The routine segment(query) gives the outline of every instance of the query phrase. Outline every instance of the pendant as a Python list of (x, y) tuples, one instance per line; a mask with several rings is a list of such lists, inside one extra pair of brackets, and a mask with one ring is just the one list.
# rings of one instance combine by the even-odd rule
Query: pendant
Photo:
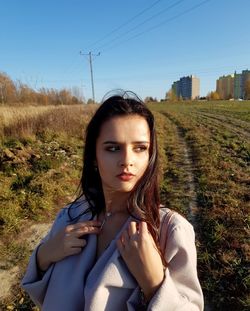
[(112, 212), (109, 212), (105, 213), (105, 216), (100, 227), (100, 229), (101, 231), (107, 219), (112, 216)]

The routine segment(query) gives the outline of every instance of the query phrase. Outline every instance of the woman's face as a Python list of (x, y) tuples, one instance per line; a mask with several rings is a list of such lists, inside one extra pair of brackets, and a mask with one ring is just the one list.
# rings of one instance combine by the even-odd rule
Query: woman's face
[(96, 159), (98, 168), (102, 183), (104, 194), (112, 194), (122, 192), (128, 192), (132, 190), (137, 182), (143, 175), (148, 165), (149, 159), (150, 131), (146, 120), (142, 117), (138, 115), (132, 115), (130, 116), (120, 116), (114, 117), (104, 123), (101, 128), (99, 136), (96, 143)]

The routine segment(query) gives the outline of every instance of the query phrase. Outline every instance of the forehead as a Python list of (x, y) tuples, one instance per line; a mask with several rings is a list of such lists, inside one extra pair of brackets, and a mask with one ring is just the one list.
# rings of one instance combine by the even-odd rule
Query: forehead
[(120, 141), (118, 142), (127, 141), (148, 141), (149, 143), (150, 137), (150, 132), (148, 124), (145, 118), (138, 115), (131, 115), (127, 116), (117, 116), (110, 119), (105, 122), (101, 127), (100, 134), (98, 140), (103, 140)]

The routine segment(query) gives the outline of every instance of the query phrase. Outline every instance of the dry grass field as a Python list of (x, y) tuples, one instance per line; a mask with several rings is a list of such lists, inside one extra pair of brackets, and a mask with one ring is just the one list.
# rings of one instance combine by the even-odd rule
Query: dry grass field
[(18, 107), (12, 106), (0, 106), (0, 116), (2, 124), (2, 126), (7, 126), (11, 124), (16, 122), (18, 120), (23, 120), (27, 118), (34, 117), (41, 114), (45, 112), (54, 110), (57, 106), (22, 106)]
[[(149, 105), (156, 116), (162, 174), (161, 183), (161, 197), (164, 204), (186, 216), (193, 224), (196, 232), (198, 252), (198, 270), (205, 296), (207, 310), (229, 310), (248, 310), (250, 303), (248, 292), (250, 278), (248, 274), (250, 251), (248, 239), (249, 235), (250, 135), (250, 102), (212, 102), (156, 103)], [(39, 228), (51, 222), (58, 209), (71, 200), (76, 192), (82, 165), (82, 139), (86, 124), (97, 106), (87, 106), (27, 107), (14, 108), (0, 107), (0, 204), (5, 207), (0, 209), (0, 275), (10, 271), (15, 271), (16, 278), (8, 290), (9, 295), (0, 298), (0, 309), (7, 310), (36, 310), (26, 295), (19, 288), (17, 284), (23, 273), (34, 244), (28, 237), (36, 232), (39, 240)]]
[[(249, 271), (250, 247), (249, 243), (250, 169), (250, 102), (206, 102), (202, 103), (164, 104), (151, 107), (164, 115), (172, 127), (166, 133), (166, 137), (174, 135), (175, 146), (165, 143), (169, 149), (166, 155), (169, 160), (165, 178), (167, 191), (166, 196), (168, 203), (172, 206), (171, 194), (177, 186), (179, 203), (183, 197), (182, 203), (186, 206), (190, 206), (188, 215), (193, 223), (197, 233), (198, 255), (198, 267), (201, 280), (206, 299), (211, 306), (213, 310), (228, 310), (229, 305), (231, 310), (246, 310), (250, 307), (249, 286)], [(191, 185), (189, 191), (191, 196), (188, 200), (184, 200), (186, 195), (185, 188), (179, 191), (179, 187), (186, 181), (185, 186)], [(183, 157), (175, 163), (171, 160)], [(190, 172), (189, 180), (184, 175)], [(188, 153), (189, 164), (185, 159)], [(171, 188), (169, 197), (168, 188)]]

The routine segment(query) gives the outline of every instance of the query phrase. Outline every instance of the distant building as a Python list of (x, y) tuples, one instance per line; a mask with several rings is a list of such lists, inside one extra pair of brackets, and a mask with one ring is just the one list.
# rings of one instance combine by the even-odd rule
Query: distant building
[(176, 81), (172, 84), (172, 90), (174, 94), (175, 94), (177, 98), (181, 98), (186, 100), (189, 99), (193, 100), (194, 99), (198, 99), (200, 94), (200, 83), (199, 78), (196, 77), (192, 75), (191, 76), (181, 77), (180, 80)]
[(240, 73), (236, 73), (236, 72), (232, 75), (223, 76), (216, 80), (216, 91), (219, 95), (221, 100), (222, 99), (228, 99), (232, 98), (237, 99), (247, 99), (248, 96), (246, 88), (247, 88), (247, 82), (250, 81), (250, 70), (244, 70)]
[(216, 91), (219, 95), (221, 99), (227, 99), (234, 98), (234, 75), (226, 75), (228, 76), (223, 76), (219, 78), (216, 82)]
[(250, 81), (250, 70), (243, 70), (241, 73), (237, 74), (235, 70), (234, 77), (234, 98), (237, 99), (246, 99), (247, 97), (246, 90), (247, 82)]
[(250, 70), (243, 70), (241, 76), (242, 74), (242, 99), (247, 99), (246, 89), (247, 83), (247, 81), (250, 81)]
[(191, 88), (192, 86), (191, 95), (191, 99), (198, 99), (200, 96), (200, 82), (199, 78), (195, 77), (196, 76), (191, 76), (192, 78), (192, 83)]
[(172, 86), (172, 92), (176, 95), (174, 96), (179, 97), (180, 92), (179, 88), (180, 84), (179, 81), (177, 81), (173, 83)]
[(242, 89), (243, 91), (242, 84), (242, 76), (241, 74), (237, 74), (235, 70), (234, 77), (234, 98), (237, 99), (242, 98), (243, 96), (243, 94)]

